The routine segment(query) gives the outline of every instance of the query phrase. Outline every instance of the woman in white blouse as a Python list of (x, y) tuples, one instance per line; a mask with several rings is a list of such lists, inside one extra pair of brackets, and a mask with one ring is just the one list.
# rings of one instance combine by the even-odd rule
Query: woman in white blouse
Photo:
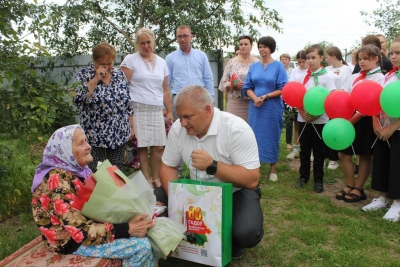
[[(138, 154), (141, 170), (151, 186), (154, 181), (156, 187), (161, 186), (159, 177), (161, 162), (161, 158), (166, 141), (165, 123), (163, 113), (163, 103), (167, 111), (167, 118), (169, 122), (173, 120), (171, 99), (168, 84), (168, 76), (169, 72), (165, 60), (158, 56), (154, 53), (155, 45), (155, 36), (153, 31), (147, 28), (141, 28), (136, 32), (135, 47), (135, 53), (127, 55), (121, 64), (121, 69), (126, 75), (129, 85), (129, 91), (132, 105), (134, 112), (134, 118), (135, 122), (134, 127), (135, 134), (138, 141)], [(149, 170), (148, 146), (151, 148), (150, 165), (152, 178), (150, 177)]]

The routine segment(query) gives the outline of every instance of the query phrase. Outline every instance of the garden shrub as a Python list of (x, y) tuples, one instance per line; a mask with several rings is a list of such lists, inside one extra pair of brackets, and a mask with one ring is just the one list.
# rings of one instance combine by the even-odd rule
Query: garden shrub
[(0, 221), (6, 218), (17, 214), (21, 212), (29, 212), (31, 199), (32, 194), (31, 194), (30, 190), (35, 169), (35, 165), (32, 163), (27, 151), (27, 144), (24, 142), (18, 145), (10, 144), (12, 142), (0, 143), (0, 190), (2, 197), (0, 204)]

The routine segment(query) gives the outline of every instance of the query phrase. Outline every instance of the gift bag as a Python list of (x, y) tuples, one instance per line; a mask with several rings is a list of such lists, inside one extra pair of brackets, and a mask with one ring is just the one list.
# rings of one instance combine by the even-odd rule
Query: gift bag
[(178, 247), (172, 255), (174, 257), (190, 261), (213, 266), (224, 266), (231, 261), (232, 231), (232, 183), (222, 183), (206, 182), (188, 179), (180, 179), (169, 182), (168, 193), (168, 217), (175, 221), (184, 225), (186, 229), (184, 236)]

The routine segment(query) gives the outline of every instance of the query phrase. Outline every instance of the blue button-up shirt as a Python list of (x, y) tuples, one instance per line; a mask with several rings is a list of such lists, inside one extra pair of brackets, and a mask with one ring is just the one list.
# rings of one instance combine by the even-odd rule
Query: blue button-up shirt
[(189, 54), (185, 54), (179, 47), (177, 50), (169, 54), (166, 58), (166, 62), (169, 69), (169, 87), (172, 94), (177, 94), (180, 90), (186, 86), (191, 85), (197, 85), (207, 88), (214, 100), (214, 89), (213, 76), (209, 62), (207, 57), (205, 53), (201, 51), (191, 48)]

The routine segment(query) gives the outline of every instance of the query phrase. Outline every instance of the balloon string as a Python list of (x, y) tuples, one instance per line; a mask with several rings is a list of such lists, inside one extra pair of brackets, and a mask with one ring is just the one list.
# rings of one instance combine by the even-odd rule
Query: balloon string
[(351, 147), (353, 152), (353, 154), (356, 158), (357, 156), (354, 149), (353, 145), (351, 143)]
[(319, 138), (322, 139), (318, 132), (313, 123), (311, 123)]
[[(371, 150), (373, 148), (378, 138), (378, 136), (377, 136), (374, 142), (371, 147)], [(383, 128), (383, 127), (378, 118), (377, 119), (379, 124), (381, 128), (382, 130)], [(391, 148), (390, 144), (388, 140), (386, 140), (387, 144), (388, 144), (389, 148)], [(389, 118), (386, 118), (386, 122), (388, 119)]]
[(303, 128), (297, 140), (297, 143), (299, 143), (299, 141), (304, 131), (307, 124), (307, 121)]
[[(378, 136), (377, 136), (374, 142), (371, 147), (371, 150), (373, 148), (378, 138)], [(390, 145), (389, 144), (389, 146), (390, 146)]]

